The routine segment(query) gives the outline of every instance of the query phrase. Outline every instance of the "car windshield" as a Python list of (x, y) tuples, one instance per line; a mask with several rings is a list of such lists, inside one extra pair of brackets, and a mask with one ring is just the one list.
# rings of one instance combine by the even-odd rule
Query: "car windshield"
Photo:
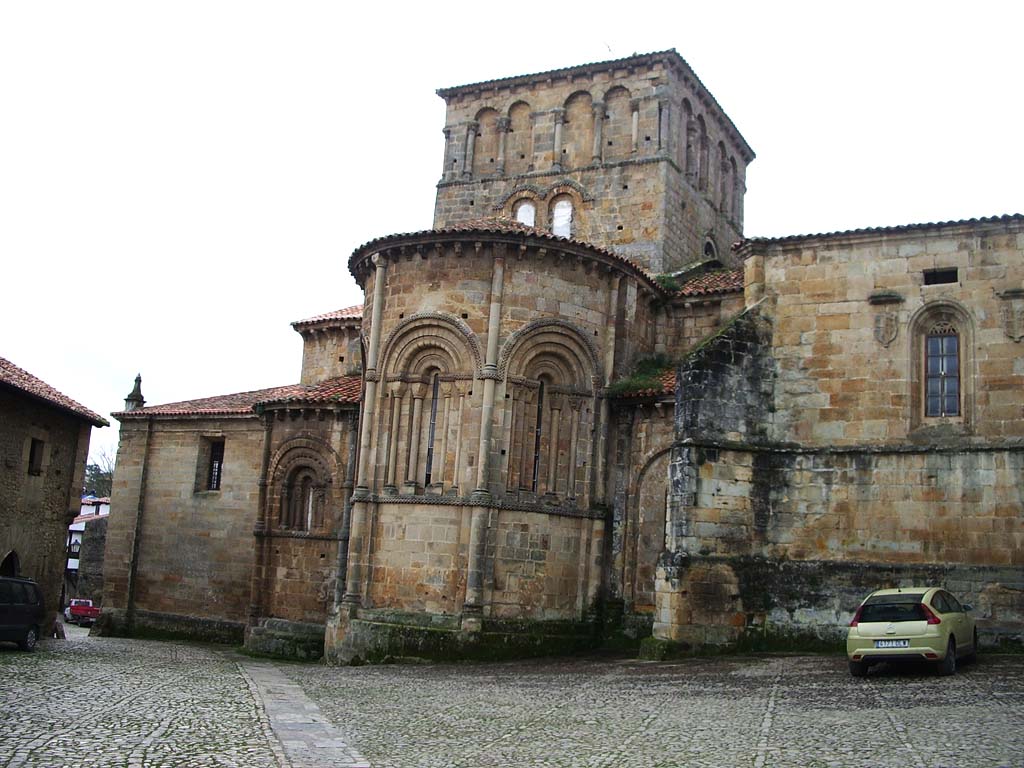
[(861, 608), (860, 622), (882, 622), (925, 621), (927, 617), (921, 604), (924, 594), (914, 593), (905, 593), (893, 595), (880, 595), (869, 598)]

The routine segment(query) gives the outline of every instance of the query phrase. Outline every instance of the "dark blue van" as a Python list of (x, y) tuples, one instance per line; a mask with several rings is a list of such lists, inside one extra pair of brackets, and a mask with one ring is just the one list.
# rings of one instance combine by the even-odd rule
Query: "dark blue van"
[(16, 642), (23, 651), (33, 651), (40, 636), (40, 630), (46, 613), (41, 592), (37, 584), (32, 580), (20, 578), (0, 577), (0, 641)]

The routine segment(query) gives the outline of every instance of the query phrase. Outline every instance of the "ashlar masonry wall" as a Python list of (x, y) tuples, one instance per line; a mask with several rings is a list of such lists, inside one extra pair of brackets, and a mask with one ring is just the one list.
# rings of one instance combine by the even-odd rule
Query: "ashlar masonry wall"
[[(693, 356), (681, 370), (676, 442), (673, 450), (670, 546), (660, 562), (656, 637), (699, 644), (802, 633), (837, 638), (857, 602), (872, 588), (941, 582), (975, 605), (984, 644), (1021, 637), (1024, 626), (1024, 496), (1024, 421), (1014, 415), (1024, 411), (1019, 299), (1024, 267), (1018, 221), (995, 220), (881, 235), (836, 236), (748, 246), (748, 299), (764, 323), (757, 338), (746, 336), (748, 356), (728, 364), (719, 353)], [(955, 334), (960, 343), (959, 413), (932, 417), (925, 412), (924, 337)], [(752, 357), (759, 361), (761, 387), (733, 382)], [(706, 350), (736, 349), (738, 325), (711, 341)]]
[[(249, 610), (255, 524), (264, 429), (254, 416), (211, 419), (123, 418), (105, 550), (104, 612), (109, 632), (160, 632), (218, 638), (240, 642)], [(223, 473), (219, 490), (207, 490), (204, 445), (221, 438), (224, 442)]]

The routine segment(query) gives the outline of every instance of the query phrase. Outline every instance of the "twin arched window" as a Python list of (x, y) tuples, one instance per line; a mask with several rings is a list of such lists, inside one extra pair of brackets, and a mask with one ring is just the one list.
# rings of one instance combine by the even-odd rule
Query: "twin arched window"
[[(572, 236), (573, 230), (574, 209), (572, 201), (568, 196), (562, 195), (555, 198), (551, 206), (549, 214), (550, 230), (556, 236), (568, 238)], [(537, 226), (537, 206), (531, 199), (522, 199), (514, 203), (512, 210), (514, 219), (519, 223), (532, 227)]]
[(318, 482), (314, 471), (308, 467), (300, 467), (293, 472), (282, 488), (279, 522), (281, 528), (298, 531), (307, 531), (321, 528), (323, 524), (324, 490)]

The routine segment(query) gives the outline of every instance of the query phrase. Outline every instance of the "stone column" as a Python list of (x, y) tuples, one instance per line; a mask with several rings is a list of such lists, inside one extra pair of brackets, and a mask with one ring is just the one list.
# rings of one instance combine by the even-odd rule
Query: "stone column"
[(427, 385), (421, 383), (411, 387), (411, 393), (413, 400), (412, 421), (409, 433), (409, 456), (404, 492), (409, 493), (415, 493), (418, 480), (419, 458), (419, 451), (421, 439), (422, 404), (426, 394)]
[(550, 414), (551, 430), (549, 441), (549, 457), (546, 493), (551, 494), (557, 494), (557, 470), (559, 455), (559, 444), (560, 418), (564, 403), (564, 396), (556, 396), (551, 398)]
[(451, 128), (447, 126), (443, 129), (444, 141), (443, 165), (442, 174), (442, 180), (447, 180), (451, 174), (450, 160), (451, 160)]
[(685, 168), (685, 174), (687, 179), (691, 184), (696, 185), (697, 179), (696, 140), (697, 142), (697, 125), (695, 120), (691, 117), (686, 123)]
[(593, 114), (593, 137), (592, 164), (600, 164), (602, 160), (603, 140), (603, 124), (605, 116), (605, 104), (602, 102), (594, 102), (592, 106)]
[(552, 171), (562, 171), (561, 157), (562, 153), (562, 134), (565, 115), (565, 110), (560, 108), (552, 111), (554, 123), (554, 141), (552, 167)]
[(576, 498), (576, 480), (578, 449), (579, 429), (582, 410), (582, 399), (577, 396), (569, 397), (571, 427), (568, 463), (568, 476), (566, 497), (570, 499)]
[(505, 255), (503, 246), (495, 244), (493, 253), (492, 280), (485, 361), (481, 376), (484, 385), (478, 456), (476, 487), (471, 497), (474, 504), (472, 512), (470, 543), (468, 556), (466, 597), (463, 609), (463, 628), (468, 631), (479, 631), (482, 608), (482, 597), (486, 531), (491, 497), (489, 489), (491, 458), (491, 440), (493, 427), (495, 388), (499, 374), (497, 366), (501, 311), (503, 295)]
[(439, 393), (441, 397), (441, 438), (439, 451), (435, 453), (435, 462), (437, 466), (436, 475), (438, 479), (434, 485), (443, 493), (445, 478), (446, 462), (451, 396), (452, 386), (450, 382), (440, 382)]
[(468, 385), (463, 380), (454, 384), (458, 394), (457, 412), (458, 420), (456, 426), (456, 450), (454, 460), (454, 469), (452, 490), (458, 491), (460, 487), (460, 476), (462, 465), (462, 455), (463, 433), (462, 429), (465, 400)]
[(498, 119), (497, 123), (498, 139), (498, 152), (496, 173), (499, 175), (504, 175), (506, 162), (506, 150), (507, 136), (510, 126), (510, 120), (506, 116)]
[(670, 103), (666, 98), (659, 101), (659, 121), (658, 146), (660, 153), (671, 156), (670, 139), (671, 118)]
[(376, 420), (377, 398), (379, 375), (377, 369), (381, 335), (381, 324), (387, 269), (387, 262), (383, 254), (377, 253), (370, 258), (375, 268), (370, 333), (367, 354), (367, 365), (364, 377), (366, 383), (361, 417), (360, 450), (353, 501), (352, 518), (346, 580), (346, 591), (343, 600), (351, 612), (360, 605), (363, 588), (363, 551), (368, 535), (367, 525), (368, 508), (372, 498), (369, 487), (368, 474), (372, 428)]
[(531, 422), (531, 412), (536, 410), (534, 406), (536, 398), (536, 390), (529, 388), (525, 388), (521, 398), (522, 434), (520, 448), (521, 453), (518, 472), (519, 476), (519, 488), (528, 490), (532, 490), (532, 474), (526, 478), (527, 467), (530, 466), (532, 471), (531, 459), (533, 450), (533, 432), (528, 430), (528, 426)]
[(401, 430), (401, 417), (405, 386), (402, 382), (395, 382), (390, 385), (391, 415), (389, 424), (387, 462), (385, 472), (385, 478), (384, 493), (397, 494), (399, 485), (397, 461)]
[(472, 171), (475, 148), (475, 141), (479, 125), (476, 121), (472, 121), (467, 124), (464, 157), (464, 166), (462, 170), (462, 176), (468, 178), (472, 176)]
[(346, 443), (347, 459), (345, 467), (345, 475), (342, 489), (345, 496), (343, 503), (341, 527), (340, 526), (337, 556), (337, 573), (334, 600), (331, 612), (336, 613), (343, 599), (345, 591), (345, 581), (347, 573), (348, 545), (351, 527), (351, 514), (352, 508), (351, 495), (355, 478), (356, 450), (358, 431), (358, 412), (345, 413)]
[(269, 481), (268, 473), (271, 456), (271, 442), (273, 422), (273, 415), (264, 412), (260, 414), (264, 429), (260, 476), (258, 482), (258, 515), (254, 528), (254, 534), (256, 541), (254, 566), (250, 582), (250, 597), (249, 614), (247, 630), (256, 625), (262, 613), (262, 595), (265, 583), (264, 575), (269, 557), (267, 552), (269, 544), (268, 534), (270, 529), (268, 489)]
[[(621, 275), (615, 274), (610, 276), (610, 282), (606, 320), (604, 351), (603, 387), (608, 387), (612, 380), (615, 356), (616, 334), (616, 321)], [(598, 497), (594, 502), (603, 503), (606, 497), (607, 486), (600, 481), (605, 475), (605, 466), (608, 443), (609, 402), (607, 396), (601, 396), (595, 435), (599, 438), (595, 440), (593, 469)]]
[(638, 152), (639, 142), (639, 123), (640, 99), (632, 99), (630, 103), (631, 109), (631, 153), (634, 154)]

